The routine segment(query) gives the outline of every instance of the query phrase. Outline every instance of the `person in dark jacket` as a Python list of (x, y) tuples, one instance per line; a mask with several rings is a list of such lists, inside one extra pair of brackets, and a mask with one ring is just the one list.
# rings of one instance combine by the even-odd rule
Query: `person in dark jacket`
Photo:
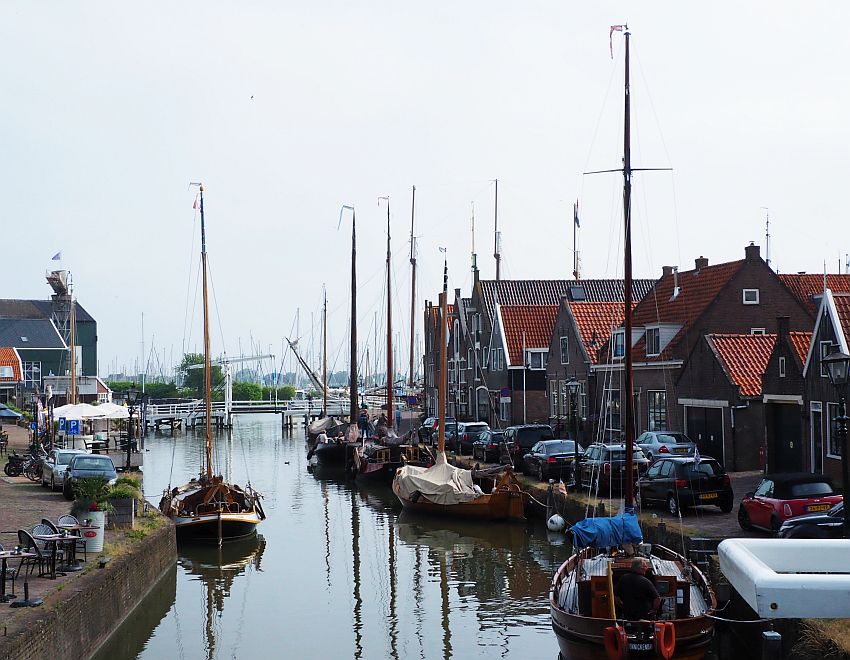
[(360, 437), (365, 438), (367, 434), (369, 422), (368, 417), (366, 410), (361, 409), (358, 419), (358, 428), (360, 433)]
[(615, 594), (617, 602), (621, 609), (623, 618), (630, 620), (639, 620), (655, 618), (661, 604), (661, 598), (654, 584), (645, 576), (649, 568), (648, 560), (636, 556), (632, 561), (630, 571), (621, 576), (615, 588)]

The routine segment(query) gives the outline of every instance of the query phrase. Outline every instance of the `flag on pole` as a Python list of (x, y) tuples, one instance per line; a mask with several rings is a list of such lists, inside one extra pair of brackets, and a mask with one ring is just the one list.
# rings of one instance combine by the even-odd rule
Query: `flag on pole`
[(578, 210), (579, 206), (578, 199), (574, 204), (574, 222), (575, 226), (580, 228), (580, 224)]
[(612, 36), (614, 31), (622, 32), (627, 27), (624, 25), (611, 25), (609, 33), (609, 49), (612, 60), (613, 58), (613, 53)]
[(699, 453), (698, 446), (695, 445), (694, 454), (694, 463), (696, 467), (700, 464), (701, 458)]
[(196, 196), (193, 202), (193, 209), (198, 209), (198, 200), (197, 196)]
[(52, 260), (57, 261), (61, 261), (61, 252), (62, 251), (58, 252), (52, 257)]
[(568, 493), (567, 488), (565, 484), (562, 479), (560, 479), (558, 485), (558, 492), (565, 496), (567, 496)]

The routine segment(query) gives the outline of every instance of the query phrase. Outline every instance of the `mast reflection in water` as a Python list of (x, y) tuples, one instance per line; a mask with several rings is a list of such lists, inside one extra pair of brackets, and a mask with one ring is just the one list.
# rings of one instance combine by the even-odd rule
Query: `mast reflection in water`
[[(165, 617), (143, 623), (133, 614), (115, 636), (133, 634), (145, 640), (142, 650), (109, 657), (172, 658), (246, 658), (253, 657), (334, 658), (511, 658), (555, 660), (557, 651), (548, 616), (547, 595), (551, 573), (568, 557), (569, 545), (549, 543), (544, 526), (533, 523), (479, 523), (438, 520), (403, 514), (388, 486), (365, 486), (317, 466), (311, 474), (306, 468), (304, 437), (281, 435), (278, 418), (270, 416), (239, 417), (231, 443), (216, 437), (218, 455), (232, 454), (230, 465), (237, 481), (246, 468), (255, 486), (266, 494), (265, 506), (269, 515), (254, 549), (224, 543), (220, 559), (217, 548), (180, 548), (174, 601)], [(202, 439), (191, 434), (147, 437), (145, 491), (157, 496), (168, 477), (172, 454), (191, 471)], [(137, 611), (150, 607), (146, 600)]]

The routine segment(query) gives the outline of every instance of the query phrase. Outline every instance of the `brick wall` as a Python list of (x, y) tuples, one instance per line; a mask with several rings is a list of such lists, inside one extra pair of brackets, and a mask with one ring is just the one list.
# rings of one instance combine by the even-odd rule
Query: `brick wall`
[(164, 573), (173, 567), (176, 561), (176, 541), (175, 528), (170, 524), (156, 530), (132, 545), (132, 551), (113, 559), (102, 569), (97, 568), (70, 583), (61, 591), (51, 593), (41, 607), (29, 609), (18, 633), (8, 637), (0, 637), (0, 658), (7, 660), (31, 660), (35, 658), (50, 658), (54, 660), (79, 660), (92, 654), (145, 596)]

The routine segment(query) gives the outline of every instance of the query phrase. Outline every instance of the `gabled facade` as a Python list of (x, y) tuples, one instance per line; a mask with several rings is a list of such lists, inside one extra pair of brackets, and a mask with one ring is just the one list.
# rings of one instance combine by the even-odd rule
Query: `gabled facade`
[[(439, 349), (440, 327), (439, 323), (441, 314), (439, 306), (426, 301), (423, 330), (424, 345), (423, 356), (423, 378), (424, 404), (426, 416), (436, 416), (438, 407), (438, 386), (440, 375), (440, 358)], [(451, 328), (455, 305), (447, 304), (447, 329)]]
[(17, 352), (13, 347), (0, 347), (0, 402), (5, 403), (14, 403), (23, 400), (19, 398), (23, 385), (23, 371), (20, 357)]

